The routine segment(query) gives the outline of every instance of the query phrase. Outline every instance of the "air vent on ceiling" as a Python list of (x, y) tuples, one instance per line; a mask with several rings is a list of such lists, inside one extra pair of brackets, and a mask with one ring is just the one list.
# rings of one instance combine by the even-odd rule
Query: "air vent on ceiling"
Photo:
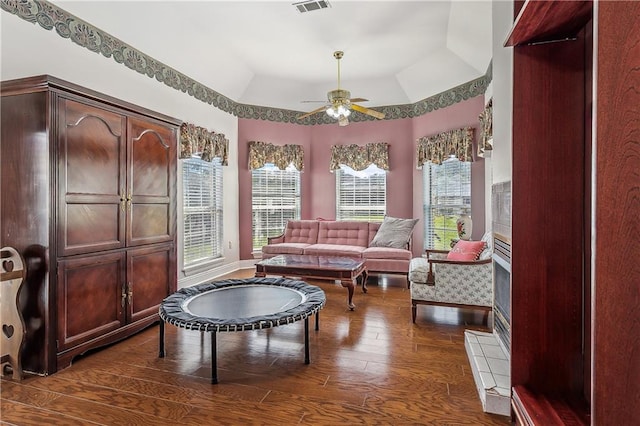
[(310, 0), (308, 1), (299, 2), (291, 4), (297, 8), (300, 13), (304, 13), (308, 12), (327, 8), (331, 7), (328, 1), (324, 0)]

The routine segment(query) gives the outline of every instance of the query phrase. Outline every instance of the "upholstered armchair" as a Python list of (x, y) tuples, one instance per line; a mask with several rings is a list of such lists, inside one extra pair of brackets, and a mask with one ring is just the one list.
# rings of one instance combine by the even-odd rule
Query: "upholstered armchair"
[[(409, 277), (411, 289), (412, 319), (415, 323), (417, 304), (427, 304), (447, 306), (458, 306), (477, 307), (487, 310), (491, 309), (493, 302), (493, 290), (492, 243), (491, 236), (488, 232), (482, 239), (483, 245), (476, 243), (476, 246), (482, 247), (482, 251), (473, 255), (471, 260), (456, 260), (466, 256), (457, 256), (449, 251), (427, 249), (424, 256), (412, 259), (410, 264)], [(452, 251), (456, 250), (457, 244)]]

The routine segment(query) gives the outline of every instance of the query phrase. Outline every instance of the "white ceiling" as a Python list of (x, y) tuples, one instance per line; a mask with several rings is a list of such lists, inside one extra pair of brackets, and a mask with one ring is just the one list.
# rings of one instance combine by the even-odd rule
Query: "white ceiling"
[(491, 0), (461, 1), (351, 1), (331, 0), (329, 8), (300, 14), (292, 1), (53, 1), (56, 5), (212, 89), (240, 103), (305, 111), (321, 106), (300, 102), (306, 100), (325, 101), (327, 92), (337, 87), (337, 64), (332, 54), (336, 49), (345, 53), (341, 63), (341, 88), (350, 90), (353, 97), (363, 97), (371, 100), (360, 104), (370, 107), (413, 103), (484, 75), (491, 60)]

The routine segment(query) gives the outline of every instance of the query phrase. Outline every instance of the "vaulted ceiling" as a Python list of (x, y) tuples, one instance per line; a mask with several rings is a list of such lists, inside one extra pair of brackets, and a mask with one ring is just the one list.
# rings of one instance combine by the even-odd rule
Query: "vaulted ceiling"
[(335, 50), (345, 51), (341, 66), (341, 87), (351, 91), (352, 96), (370, 99), (363, 106), (372, 107), (414, 103), (485, 75), (491, 60), (491, 1), (347, 1), (333, 0), (327, 8), (301, 13), (292, 1), (54, 1), (59, 7), (210, 88), (240, 103), (303, 111), (311, 110), (322, 105), (302, 101), (326, 101), (326, 92), (337, 87), (337, 63), (333, 56)]

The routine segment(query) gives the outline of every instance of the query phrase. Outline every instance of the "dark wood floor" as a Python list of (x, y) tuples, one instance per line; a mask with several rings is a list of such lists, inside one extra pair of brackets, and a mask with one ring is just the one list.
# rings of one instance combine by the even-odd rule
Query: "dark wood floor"
[[(47, 377), (29, 376), (21, 382), (1, 380), (1, 424), (46, 425), (244, 425), (255, 424), (278, 425), (311, 424), (317, 425), (366, 424), (392, 425), (427, 424), (510, 425), (509, 418), (483, 413), (464, 348), (463, 333), (465, 329), (487, 330), (484, 312), (419, 306), (416, 325), (411, 323), (410, 296), (403, 276), (372, 277), (369, 281), (369, 293), (363, 295), (359, 287), (354, 298), (357, 309), (349, 312), (346, 305), (346, 290), (334, 282), (309, 280), (325, 290), (328, 305), (320, 313), (320, 331), (310, 331), (311, 364), (304, 365), (303, 322), (261, 331), (218, 333), (218, 363), (219, 385), (210, 385), (210, 335), (167, 326), (167, 357), (158, 359), (158, 325), (154, 326), (124, 341), (76, 359), (71, 367)], [(252, 277), (252, 270), (242, 270), (223, 278)]]

